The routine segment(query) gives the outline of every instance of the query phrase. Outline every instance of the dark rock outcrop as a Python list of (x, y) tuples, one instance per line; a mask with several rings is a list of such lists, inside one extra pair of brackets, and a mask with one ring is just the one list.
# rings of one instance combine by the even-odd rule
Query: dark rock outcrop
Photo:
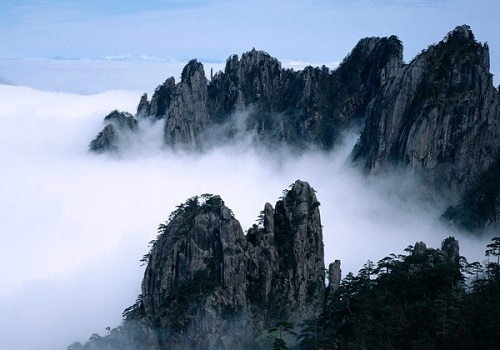
[(402, 63), (402, 45), (395, 36), (388, 38), (369, 38), (361, 40), (335, 71), (331, 71), (324, 66), (320, 68), (307, 67), (303, 70), (296, 72), (290, 69), (281, 69), (281, 62), (261, 51), (253, 50), (242, 55), (241, 60), (236, 56), (229, 57), (224, 72), (216, 73), (209, 86), (209, 108), (215, 120), (224, 121), (235, 112), (249, 110), (246, 128), (256, 131), (261, 142), (274, 144), (279, 143), (299, 147), (314, 145), (324, 148), (332, 148), (340, 132), (354, 119), (364, 116), (364, 108), (379, 90), (385, 79), (393, 75)]
[[(281, 68), (281, 62), (262, 51), (253, 50), (242, 55), (240, 60), (236, 54), (228, 59), (224, 70), (213, 75), (211, 81), (207, 81), (202, 64), (195, 60), (190, 61), (183, 70), (180, 83), (176, 84), (174, 78), (169, 78), (155, 90), (150, 102), (145, 93), (141, 98), (137, 108), (136, 117), (160, 120), (164, 123), (164, 141), (169, 147), (196, 150), (237, 137), (239, 131), (252, 133), (258, 141), (268, 145), (278, 143), (298, 148), (313, 145), (329, 149), (333, 146), (341, 131), (354, 119), (364, 117), (364, 109), (387, 79), (391, 78), (402, 64), (402, 45), (396, 37), (386, 38), (369, 38), (361, 40), (336, 70), (331, 71), (324, 66), (320, 68), (308, 67), (301, 71)], [(243, 120), (236, 127), (234, 119), (240, 119), (239, 113), (245, 114)]]
[(339, 288), (341, 280), (341, 262), (340, 260), (336, 260), (332, 263), (330, 263), (328, 270), (328, 278), (329, 284), (328, 282), (327, 292), (329, 293), (333, 292)]
[[(246, 242), (242, 228), (218, 196), (207, 198), (205, 203), (200, 205), (197, 198), (192, 198), (181, 207), (168, 224), (163, 227), (163, 232), (154, 245), (144, 277), (142, 285), (143, 305), (146, 318), (155, 322), (161, 331), (160, 343), (179, 349), (189, 348), (212, 349), (218, 341), (224, 341), (225, 330), (234, 329), (233, 337), (238, 340), (245, 339), (247, 330), (241, 323), (239, 328), (233, 322), (233, 316), (247, 312), (245, 260), (244, 251)], [(238, 344), (232, 339), (227, 341), (227, 346)]]
[(164, 128), (164, 140), (166, 144), (172, 147), (186, 147), (189, 149), (198, 149), (202, 147), (201, 138), (201, 134), (211, 123), (211, 119), (208, 113), (207, 106), (207, 81), (204, 70), (203, 65), (195, 60), (191, 60), (183, 70), (180, 84), (176, 85), (168, 105), (167, 116)]
[(437, 249), (427, 248), (427, 245), (423, 242), (416, 242), (412, 252), (412, 256), (424, 256), (426, 259), (425, 263), (432, 265), (440, 264), (444, 263), (451, 264), (458, 266), (460, 262), (459, 242), (453, 237), (449, 237), (442, 241), (441, 249)]
[[(480, 176), (498, 161), (500, 153), (500, 95), (493, 85), (489, 68), (489, 50), (487, 45), (478, 43), (468, 26), (460, 26), (448, 34), (444, 40), (419, 54), (414, 60), (400, 69), (393, 79), (388, 80), (380, 92), (367, 108), (367, 120), (359, 141), (353, 152), (353, 158), (363, 163), (366, 170), (370, 172), (377, 172), (389, 165), (403, 165), (424, 176), (429, 186), (440, 194), (452, 191), (462, 196), (475, 186)], [(491, 217), (490, 221), (495, 221), (496, 217)]]
[[(143, 258), (148, 262), (142, 285), (142, 293), (136, 304), (124, 311), (125, 323), (109, 335), (95, 340), (107, 345), (109, 349), (255, 349), (255, 339), (279, 320), (297, 324), (303, 320), (316, 317), (322, 312), (325, 300), (325, 274), (322, 230), (318, 203), (314, 191), (306, 182), (296, 181), (274, 208), (266, 202), (259, 225), (254, 225), (245, 235), (239, 223), (219, 196), (205, 195), (190, 198), (173, 213), (166, 224), (160, 225), (158, 238), (152, 243), (152, 250)], [(92, 340), (84, 346), (91, 346)]]
[(89, 145), (90, 150), (97, 153), (101, 153), (107, 151), (118, 152), (118, 138), (115, 131), (115, 127), (111, 124), (107, 124), (104, 128)]
[(143, 99), (142, 97), (138, 107), (138, 112), (140, 107), (142, 112), (143, 110), (144, 116), (150, 116), (158, 119), (165, 118), (173, 96), (174, 95), (175, 81), (174, 77), (169, 77), (164, 83), (157, 87), (149, 104), (147, 100), (147, 94)]
[(151, 113), (150, 103), (148, 101), (148, 96), (145, 92), (141, 97), (138, 105), (136, 114), (139, 118), (144, 117), (150, 116), (150, 112), (152, 115), (156, 115), (156, 113)]
[(442, 42), (427, 49), (399, 71), (396, 77), (386, 85), (367, 110), (367, 120), (366, 125), (354, 154), (354, 158), (363, 157), (366, 168), (373, 172), (388, 163), (403, 163), (415, 168), (438, 170), (432, 172), (436, 186), (453, 183), (460, 188), (469, 185), (468, 180), (475, 177), (493, 163), (498, 151), (500, 143), (491, 141), (499, 139), (500, 96), (492, 84), (492, 77), (489, 71), (489, 61), (488, 46), (476, 42), (472, 33), (468, 27), (462, 26), (450, 33)]
[(256, 319), (268, 324), (273, 320), (287, 320), (291, 322), (296, 322), (316, 316), (322, 311), (325, 288), (324, 256), (322, 230), (318, 203), (313, 189), (306, 182), (296, 181), (274, 208), (268, 203), (264, 206), (262, 227), (254, 227), (248, 231), (249, 245), (247, 251), (247, 273), (250, 289), (259, 292), (249, 294), (253, 304), (260, 305), (266, 311), (256, 315)]
[(98, 134), (94, 140), (92, 140), (89, 146), (90, 150), (99, 153), (107, 151), (111, 151), (115, 152), (119, 150), (119, 144), (120, 134), (137, 131), (138, 129), (138, 123), (134, 116), (127, 112), (121, 112), (115, 109), (104, 118), (104, 122), (107, 123), (103, 130)]

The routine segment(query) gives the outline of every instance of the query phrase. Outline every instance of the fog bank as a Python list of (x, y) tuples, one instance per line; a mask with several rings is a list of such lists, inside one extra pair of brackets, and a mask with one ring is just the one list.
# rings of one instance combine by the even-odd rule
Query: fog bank
[(254, 223), (267, 201), (274, 205), (284, 189), (298, 179), (306, 180), (316, 189), (324, 228), (325, 262), (341, 259), (343, 273), (357, 272), (368, 259), (377, 261), (390, 253), (401, 254), (406, 246), (422, 240), (432, 247), (438, 247), (444, 238), (453, 235), (460, 240), (461, 254), (472, 260), (482, 260), (486, 240), (467, 239), (457, 232), (442, 227), (436, 219), (440, 204), (422, 202), (418, 195), (418, 187), (405, 176), (389, 175), (367, 178), (345, 161), (358, 135), (345, 134), (344, 143), (331, 153), (311, 151), (301, 155), (291, 154), (283, 159), (256, 149), (243, 142), (212, 149), (202, 155), (173, 153), (161, 148), (161, 125), (140, 124), (144, 136), (119, 155), (96, 155), (88, 152), (88, 143), (102, 127), (102, 118), (114, 108), (134, 112), (139, 96), (136, 91), (111, 91), (87, 96), (41, 91), (25, 87), (0, 85), (0, 161), (2, 165), (2, 179), (0, 185), (0, 230), (3, 239), (0, 248), (0, 324), (0, 336), (2, 349), (64, 349), (73, 341), (85, 341), (93, 333), (106, 334), (105, 327), (119, 326), (123, 309), (131, 305), (139, 293), (143, 270), (139, 261), (148, 250), (148, 242), (155, 237), (158, 224), (165, 221), (176, 206), (192, 196), (206, 193), (219, 194), (246, 230)]

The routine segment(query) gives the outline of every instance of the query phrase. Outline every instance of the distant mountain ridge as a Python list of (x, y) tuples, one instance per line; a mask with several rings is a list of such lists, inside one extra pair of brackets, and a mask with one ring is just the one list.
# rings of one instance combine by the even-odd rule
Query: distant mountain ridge
[[(454, 29), (440, 42), (425, 49), (408, 64), (403, 63), (403, 46), (397, 37), (362, 39), (336, 69), (306, 67), (300, 71), (282, 68), (280, 62), (266, 53), (254, 49), (238, 58), (235, 54), (228, 58), (225, 69), (207, 78), (202, 64), (195, 60), (190, 61), (183, 70), (180, 82), (176, 83), (174, 78), (169, 78), (156, 89), (150, 100), (146, 94), (142, 96), (135, 115), (114, 111), (105, 118), (107, 125), (89, 145), (93, 152), (119, 151), (120, 133), (140, 130), (135, 121), (150, 120), (163, 123), (163, 144), (175, 149), (202, 150), (215, 144), (221, 145), (244, 135), (251, 135), (258, 144), (275, 149), (285, 147), (302, 150), (312, 146), (328, 150), (336, 145), (342, 132), (354, 123), (365, 125), (352, 154), (353, 161), (362, 165), (366, 172), (375, 173), (396, 166), (405, 168), (426, 179), (427, 187), (439, 196), (454, 192), (459, 200), (450, 202), (450, 208), (443, 217), (451, 224), (473, 230), (495, 225), (500, 221), (500, 141), (500, 94), (493, 84), (490, 71), (488, 46), (477, 42), (470, 28), (464, 24)], [(245, 116), (236, 121), (238, 115)]]
[[(150, 100), (146, 94), (141, 97), (135, 117), (139, 120), (145, 118), (161, 121), (164, 125), (164, 143), (170, 147), (194, 150), (202, 149), (215, 142), (208, 129), (224, 127), (224, 133), (216, 136), (229, 140), (236, 136), (237, 128), (230, 124), (235, 113), (248, 112), (243, 132), (254, 132), (258, 141), (267, 144), (281, 143), (298, 148), (313, 144), (328, 149), (332, 147), (341, 130), (345, 129), (352, 119), (363, 117), (366, 106), (386, 79), (394, 75), (398, 64), (402, 59), (402, 45), (396, 37), (384, 38), (369, 38), (361, 40), (336, 70), (331, 71), (324, 66), (320, 68), (307, 67), (303, 70), (283, 69), (280, 62), (263, 51), (252, 50), (242, 55), (240, 60), (236, 54), (227, 59), (225, 70), (212, 75), (212, 79), (208, 82), (202, 63), (192, 59), (182, 71), (180, 82), (176, 83), (173, 77), (168, 78), (164, 83), (158, 86)], [(113, 149), (118, 143), (117, 137), (108, 137), (101, 132), (90, 146), (91, 151), (101, 152)], [(120, 128), (111, 121), (112, 128)]]

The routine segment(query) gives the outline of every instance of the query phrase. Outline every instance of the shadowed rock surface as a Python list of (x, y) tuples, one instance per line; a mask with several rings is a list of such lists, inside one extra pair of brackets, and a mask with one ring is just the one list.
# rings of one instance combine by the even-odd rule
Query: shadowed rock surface
[(104, 122), (108, 124), (104, 128), (89, 145), (90, 150), (99, 153), (110, 151), (116, 152), (119, 151), (120, 134), (137, 131), (138, 129), (138, 121), (134, 116), (127, 112), (121, 112), (115, 109), (104, 118)]

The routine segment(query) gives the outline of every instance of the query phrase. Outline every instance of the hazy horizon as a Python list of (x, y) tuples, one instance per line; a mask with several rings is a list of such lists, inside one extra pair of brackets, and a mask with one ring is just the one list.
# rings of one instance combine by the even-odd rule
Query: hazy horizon
[[(500, 85), (500, 47), (495, 40), (500, 34), (497, 19), (500, 15), (500, 3), (495, 0), (480, 0), (472, 2), (465, 0), (343, 0), (336, 1), (318, 0), (271, 1), (245, 0), (234, 2), (223, 0), (151, 0), (146, 3), (135, 0), (124, 2), (115, 0), (103, 1), (92, 0), (86, 1), (19, 0), (0, 3), (0, 41), (6, 44), (0, 52), (0, 60), (59, 60), (80, 61), (105, 60), (118, 62), (139, 61), (146, 63), (185, 62), (195, 58), (202, 62), (223, 64), (230, 55), (243, 53), (253, 48), (266, 51), (283, 62), (301, 62), (324, 64), (341, 61), (363, 37), (384, 37), (396, 35), (404, 44), (404, 60), (408, 62), (428, 46), (438, 42), (457, 26), (465, 24), (470, 26), (479, 42), (490, 44), (491, 68), (496, 85)], [(0, 81), (7, 78), (1, 74), (9, 74), (0, 70)], [(162, 83), (163, 75), (155, 84)], [(136, 84), (127, 88), (136, 89)]]

